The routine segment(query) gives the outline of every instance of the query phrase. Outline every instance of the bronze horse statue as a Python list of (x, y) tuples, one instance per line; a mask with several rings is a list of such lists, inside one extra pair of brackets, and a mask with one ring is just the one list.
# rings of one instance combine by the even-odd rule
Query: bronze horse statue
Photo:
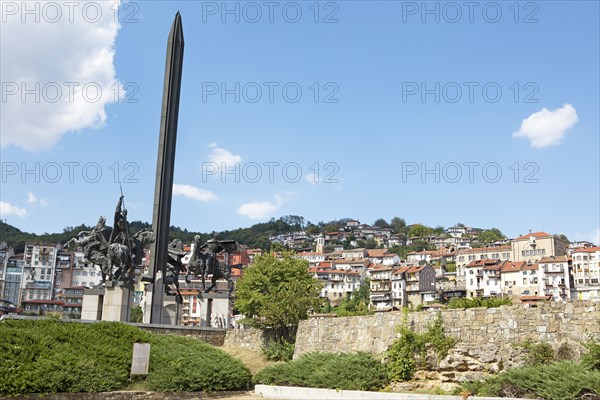
[[(194, 248), (188, 264), (188, 269), (185, 278), (186, 283), (190, 283), (190, 277), (191, 273), (201, 277), (202, 285), (202, 290), (207, 294), (216, 287), (218, 279), (223, 279), (228, 282), (229, 294), (233, 289), (233, 283), (231, 279), (231, 270), (229, 266), (218, 260), (217, 255), (222, 252), (231, 253), (239, 250), (239, 245), (233, 240), (220, 241), (213, 238), (200, 246), (200, 236), (196, 235), (194, 239)], [(211, 274), (211, 284), (207, 289), (205, 279)]]
[(105, 226), (105, 218), (101, 216), (96, 226), (90, 231), (83, 231), (79, 232), (77, 237), (69, 240), (64, 246), (68, 248), (75, 245), (82, 248), (85, 258), (90, 262), (100, 267), (102, 275), (102, 281), (117, 279), (125, 281), (129, 283), (133, 283), (135, 270), (142, 262), (144, 255), (144, 248), (154, 241), (154, 235), (152, 231), (148, 229), (143, 229), (132, 236), (129, 246), (119, 243), (110, 243), (110, 239), (112, 235), (112, 228)]

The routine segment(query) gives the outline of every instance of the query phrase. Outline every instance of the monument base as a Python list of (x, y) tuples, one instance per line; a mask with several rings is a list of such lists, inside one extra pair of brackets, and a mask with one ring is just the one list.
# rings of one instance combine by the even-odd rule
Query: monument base
[(168, 325), (180, 325), (180, 305), (176, 301), (176, 296), (164, 295), (163, 300), (163, 309), (161, 315), (161, 324)]
[(81, 320), (93, 320), (98, 321), (102, 319), (103, 304), (104, 288), (100, 288), (96, 287), (91, 289), (84, 289), (83, 299), (82, 304), (82, 309)]
[(202, 293), (199, 299), (200, 326), (203, 327), (229, 328), (230, 326), (231, 302), (228, 293)]
[(130, 307), (131, 290), (129, 287), (116, 284), (116, 285), (112, 282), (107, 282), (104, 289), (103, 306), (101, 320), (104, 321), (129, 322)]

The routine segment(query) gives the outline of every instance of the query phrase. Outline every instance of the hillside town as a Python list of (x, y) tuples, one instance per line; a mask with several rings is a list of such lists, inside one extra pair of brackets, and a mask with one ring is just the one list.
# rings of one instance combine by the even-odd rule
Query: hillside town
[[(376, 312), (439, 306), (454, 298), (509, 298), (517, 302), (563, 302), (571, 300), (600, 301), (600, 246), (586, 241), (568, 242), (565, 237), (544, 232), (530, 232), (512, 239), (500, 239), (479, 247), (484, 229), (466, 227), (461, 224), (430, 234), (419, 236), (395, 233), (391, 227), (364, 224), (354, 220), (346, 220), (345, 225), (329, 231), (309, 233), (305, 230), (270, 236), (271, 252), (280, 256), (282, 251), (292, 251), (295, 257), (306, 260), (308, 271), (323, 284), (320, 296), (332, 306), (336, 306), (368, 284), (369, 292), (369, 310)], [(101, 275), (96, 266), (87, 261), (80, 249), (70, 250), (57, 243), (27, 243), (23, 253), (17, 254), (5, 243), (0, 242), (0, 313), (14, 312), (35, 315), (54, 313), (72, 318), (80, 318), (84, 290), (102, 285)], [(218, 321), (203, 321), (198, 304), (201, 296), (200, 277), (194, 277), (188, 284), (181, 275), (179, 280), (183, 302), (180, 324), (196, 326), (224, 324)], [(219, 254), (220, 261), (231, 266), (231, 279), (235, 282), (265, 249), (252, 249), (240, 244), (238, 252)], [(131, 299), (134, 306), (143, 302), (143, 283), (139, 278)], [(418, 251), (394, 252), (399, 249), (409, 249), (416, 243), (423, 243), (427, 249)], [(186, 266), (193, 249), (193, 243), (183, 248), (187, 255), (181, 260)], [(220, 282), (216, 291), (228, 291), (227, 282)], [(147, 249), (143, 264), (148, 267), (149, 253)], [(229, 320), (233, 315), (221, 315), (220, 319)], [(372, 248), (360, 247), (366, 243)]]

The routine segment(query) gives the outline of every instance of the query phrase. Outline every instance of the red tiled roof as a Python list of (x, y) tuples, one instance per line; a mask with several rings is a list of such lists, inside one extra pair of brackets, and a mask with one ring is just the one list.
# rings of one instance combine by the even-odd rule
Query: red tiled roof
[(499, 260), (495, 259), (481, 259), (479, 260), (475, 260), (466, 265), (465, 268), (482, 267), (486, 267), (490, 265), (494, 265), (499, 263)]
[(412, 266), (411, 268), (410, 266), (406, 272), (407, 273), (412, 274), (410, 273), (415, 273), (420, 271), (425, 267), (423, 266)]
[(538, 270), (539, 268), (539, 264), (535, 263), (537, 264), (532, 264), (526, 265), (521, 268), (521, 270)]
[(567, 262), (568, 260), (567, 256), (557, 256), (553, 257), (544, 257), (538, 262), (541, 263), (558, 263)]
[(391, 271), (392, 269), (392, 267), (391, 266), (381, 265), (377, 265), (371, 269), (373, 273), (374, 272), (387, 271)]
[(512, 272), (519, 271), (523, 268), (522, 267), (526, 265), (525, 261), (517, 262), (507, 261), (503, 263), (501, 270), (503, 272)]
[(386, 255), (388, 251), (388, 249), (371, 249), (367, 250), (367, 256), (370, 257), (382, 257)]
[(523, 235), (513, 240), (523, 240), (531, 238), (529, 237), (534, 237), (538, 238), (542, 237), (546, 237), (553, 236), (545, 232), (534, 232), (524, 235)]
[(573, 251), (573, 253), (580, 253), (584, 252), (587, 253), (591, 253), (600, 251), (600, 247), (596, 246), (594, 247), (582, 248), (578, 248)]

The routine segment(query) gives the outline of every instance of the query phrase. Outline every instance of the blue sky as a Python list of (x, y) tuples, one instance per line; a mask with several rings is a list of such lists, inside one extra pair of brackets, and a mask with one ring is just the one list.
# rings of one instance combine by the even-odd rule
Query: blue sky
[[(66, 7), (59, 15), (42, 1), (37, 20), (16, 2), (2, 1), (2, 218), (25, 231), (50, 232), (81, 223), (93, 224), (100, 215), (111, 215), (120, 191), (113, 175), (119, 170), (130, 218), (151, 221), (166, 41), (174, 13), (181, 11), (185, 37), (185, 49), (171, 223), (192, 230), (207, 231), (237, 228), (287, 214), (301, 215), (313, 222), (350, 217), (366, 222), (400, 215), (410, 223), (450, 226), (458, 222), (477, 227), (497, 227), (510, 236), (537, 230), (566, 234), (571, 239), (598, 240), (600, 222), (599, 61), (599, 2), (475, 2), (472, 9), (460, 2), (342, 1), (338, 2), (273, 2), (270, 8), (262, 2), (79, 2), (70, 22)], [(80, 87), (102, 88), (102, 96), (84, 95)], [(66, 81), (78, 83), (71, 102)], [(227, 169), (238, 171), (225, 175), (214, 168), (224, 162)], [(21, 85), (34, 91), (39, 82), (39, 101)], [(61, 96), (54, 96), (52, 81), (62, 89)], [(24, 167), (38, 172), (22, 175)]]

